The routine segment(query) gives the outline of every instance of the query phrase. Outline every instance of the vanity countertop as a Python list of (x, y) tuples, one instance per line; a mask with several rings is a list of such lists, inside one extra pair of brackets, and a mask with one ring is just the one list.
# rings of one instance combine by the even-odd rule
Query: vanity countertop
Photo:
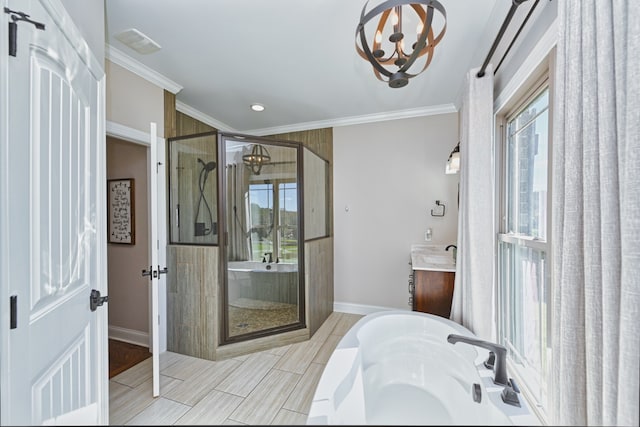
[(413, 270), (426, 270), (431, 271), (454, 272), (456, 271), (456, 266), (453, 260), (453, 255), (451, 251), (446, 251), (444, 245), (431, 245), (415, 244), (411, 246), (411, 264)]

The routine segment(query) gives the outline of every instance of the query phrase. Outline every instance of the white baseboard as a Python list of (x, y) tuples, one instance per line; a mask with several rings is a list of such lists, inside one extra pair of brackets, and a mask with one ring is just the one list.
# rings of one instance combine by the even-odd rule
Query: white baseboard
[(109, 325), (108, 330), (108, 334), (110, 339), (118, 340), (145, 347), (149, 348), (149, 335), (147, 332), (143, 332), (120, 327)]
[(381, 311), (394, 310), (404, 310), (402, 309), (388, 307), (368, 305), (348, 303), (342, 302), (334, 302), (334, 311), (339, 312), (354, 314), (365, 315)]

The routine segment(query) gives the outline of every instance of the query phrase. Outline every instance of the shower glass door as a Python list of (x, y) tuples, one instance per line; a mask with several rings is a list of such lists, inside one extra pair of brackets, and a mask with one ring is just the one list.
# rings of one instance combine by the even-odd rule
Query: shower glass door
[(225, 238), (223, 261), (225, 265), (224, 297), (223, 342), (233, 342), (304, 327), (304, 283), (301, 227), (302, 217), (301, 147), (295, 143), (254, 137), (220, 134), (220, 156), (224, 165), (220, 178), (221, 184), (220, 193), (224, 195), (221, 216), (224, 220)]

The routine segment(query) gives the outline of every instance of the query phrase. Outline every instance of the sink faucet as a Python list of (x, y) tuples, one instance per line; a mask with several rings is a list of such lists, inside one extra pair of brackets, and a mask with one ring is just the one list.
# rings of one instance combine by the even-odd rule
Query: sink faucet
[(268, 259), (267, 259), (263, 257), (263, 262), (273, 263), (273, 259), (272, 257), (273, 253), (272, 252), (268, 252), (264, 254), (266, 258), (267, 255), (268, 257)]
[[(459, 342), (465, 343), (487, 349), (488, 350), (495, 355), (495, 359), (494, 372), (495, 372), (494, 383), (506, 386), (509, 386), (506, 367), (506, 360), (507, 350), (504, 346), (494, 343), (461, 335), (451, 334), (447, 337), (447, 341), (452, 344)], [(490, 367), (489, 363), (485, 362), (485, 366)], [(489, 359), (492, 359), (491, 354)]]

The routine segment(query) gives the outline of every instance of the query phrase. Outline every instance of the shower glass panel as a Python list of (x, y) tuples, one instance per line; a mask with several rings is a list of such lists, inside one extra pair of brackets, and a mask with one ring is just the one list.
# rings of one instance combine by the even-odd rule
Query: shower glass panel
[(305, 240), (310, 240), (329, 236), (330, 232), (330, 207), (329, 202), (330, 198), (329, 189), (330, 184), (329, 180), (330, 171), (328, 162), (309, 149), (305, 147), (303, 156), (304, 174), (304, 210)]
[(170, 174), (169, 178), (170, 194), (170, 243), (175, 244), (217, 245), (218, 241), (217, 162), (217, 132), (206, 133), (169, 139), (169, 166)]
[(301, 186), (302, 154), (300, 146), (296, 143), (259, 138), (220, 134), (221, 156), (224, 160), (224, 172), (222, 182), (224, 197), (224, 223), (226, 239), (223, 258), (226, 264), (226, 276), (224, 298), (223, 342), (233, 342), (304, 327), (303, 265), (301, 232), (302, 204)]

